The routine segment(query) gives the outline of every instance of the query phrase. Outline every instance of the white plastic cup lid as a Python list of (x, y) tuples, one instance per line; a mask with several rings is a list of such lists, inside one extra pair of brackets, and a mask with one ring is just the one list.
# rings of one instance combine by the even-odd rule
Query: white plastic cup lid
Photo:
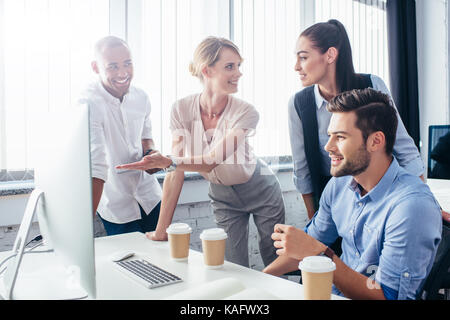
[(171, 224), (166, 230), (167, 233), (170, 234), (183, 234), (192, 233), (192, 229), (188, 224), (184, 223), (173, 223), (175, 224)]
[(307, 272), (316, 273), (323, 273), (333, 271), (337, 268), (336, 267), (335, 263), (329, 258), (324, 256), (308, 256), (310, 257), (306, 257), (301, 261), (300, 262), (298, 268), (303, 271)]
[(223, 228), (212, 228), (210, 229), (205, 229), (200, 235), (200, 239), (205, 240), (222, 240), (227, 238), (227, 235)]

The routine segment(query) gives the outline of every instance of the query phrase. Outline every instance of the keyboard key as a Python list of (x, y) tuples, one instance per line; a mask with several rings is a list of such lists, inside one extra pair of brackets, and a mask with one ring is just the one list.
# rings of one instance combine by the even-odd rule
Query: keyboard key
[(143, 259), (137, 259), (133, 260), (130, 260), (115, 262), (119, 269), (139, 282), (149, 288), (154, 288), (175, 283), (181, 282), (183, 280), (175, 275)]

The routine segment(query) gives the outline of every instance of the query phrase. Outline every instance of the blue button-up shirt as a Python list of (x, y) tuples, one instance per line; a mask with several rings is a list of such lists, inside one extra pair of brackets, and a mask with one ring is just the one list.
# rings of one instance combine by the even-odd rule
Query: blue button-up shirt
[[(368, 193), (362, 196), (358, 185), (352, 176), (333, 178), (328, 183), (320, 200), (320, 208), (305, 229), (308, 234), (327, 245), (331, 245), (339, 235), (343, 238), (341, 258), (345, 264), (354, 270), (385, 286), (398, 292), (398, 299), (415, 299), (417, 291), (421, 288), (432, 266), (441, 236), (442, 222), (440, 208), (428, 186), (421, 181), (419, 177), (407, 173), (394, 158), (390, 166), (378, 184)], [(340, 295), (340, 292), (334, 287), (333, 292)], [(370, 280), (367, 285), (375, 285)]]
[[(294, 184), (299, 192), (303, 194), (313, 193), (311, 178), (306, 158), (304, 147), (304, 138), (302, 122), (295, 109), (294, 102), (295, 95), (289, 100), (288, 109), (289, 133), (294, 166), (293, 177)], [(407, 132), (400, 117), (398, 115), (398, 125), (393, 153), (402, 167), (406, 169), (411, 174), (419, 176), (425, 172), (424, 165), (419, 152), (412, 139)], [(321, 162), (322, 174), (327, 176), (330, 175), (330, 159), (327, 152), (324, 148), (328, 141), (328, 135), (327, 131), (330, 120), (332, 114), (326, 110), (327, 101), (322, 97), (316, 84), (314, 87), (315, 103), (317, 107), (317, 116), (319, 139), (319, 144), (321, 155)], [(380, 91), (390, 96), (390, 92), (381, 78), (371, 74), (373, 89)]]

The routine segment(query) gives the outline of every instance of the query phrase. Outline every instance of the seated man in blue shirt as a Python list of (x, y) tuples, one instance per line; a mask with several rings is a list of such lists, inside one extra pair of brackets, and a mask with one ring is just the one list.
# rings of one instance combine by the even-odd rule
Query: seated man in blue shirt
[[(332, 258), (336, 265), (333, 283), (333, 293), (343, 295), (352, 299), (415, 299), (417, 291), (421, 288), (432, 266), (441, 236), (442, 220), (439, 206), (428, 187), (416, 176), (411, 175), (401, 168), (392, 153), (397, 123), (396, 113), (388, 96), (371, 88), (345, 92), (332, 99), (327, 107), (332, 114), (328, 130), (329, 140), (325, 148), (331, 159), (331, 173), (333, 177), (328, 183), (320, 200), (320, 208), (304, 230), (285, 225), (275, 225), (275, 232), (271, 235), (279, 257), (262, 271), (270, 274), (279, 275), (298, 269), (298, 262), (307, 256), (324, 254)], [(342, 254), (339, 258), (327, 246), (333, 243), (338, 236), (342, 236)]]

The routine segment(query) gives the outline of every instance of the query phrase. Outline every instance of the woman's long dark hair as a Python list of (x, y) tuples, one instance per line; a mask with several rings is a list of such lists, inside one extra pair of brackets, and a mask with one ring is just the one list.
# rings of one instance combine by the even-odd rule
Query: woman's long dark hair
[(305, 36), (312, 42), (314, 47), (320, 50), (323, 55), (330, 47), (335, 47), (338, 51), (338, 56), (336, 66), (336, 80), (339, 92), (341, 92), (353, 89), (362, 89), (361, 80), (360, 75), (356, 74), (353, 66), (352, 53), (349, 39), (346, 30), (342, 23), (334, 19), (328, 20), (330, 21), (317, 23), (309, 27), (301, 33), (300, 37)]

